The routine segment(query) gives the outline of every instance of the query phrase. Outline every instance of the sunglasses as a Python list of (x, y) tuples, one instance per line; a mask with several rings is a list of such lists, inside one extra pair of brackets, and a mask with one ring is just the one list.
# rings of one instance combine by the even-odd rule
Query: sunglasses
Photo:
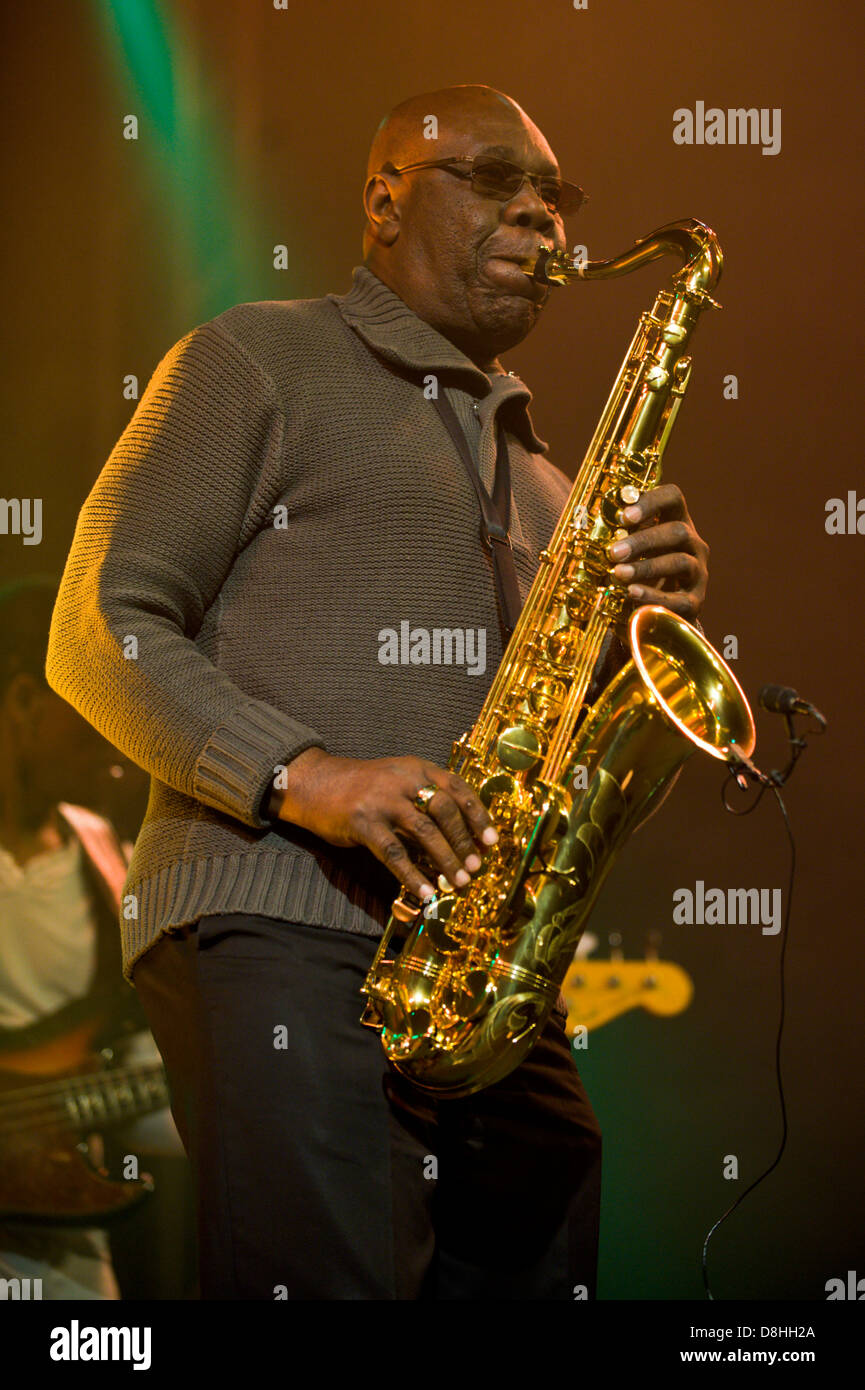
[(525, 180), (529, 181), (549, 210), (555, 214), (574, 214), (588, 199), (583, 189), (577, 185), (562, 180), (555, 176), (531, 174), (509, 161), (492, 156), (478, 155), (423, 161), (397, 168), (390, 163), (386, 164), (381, 172), (399, 174), (423, 168), (440, 168), (463, 179), (470, 179), (475, 192), (504, 202), (516, 194)]

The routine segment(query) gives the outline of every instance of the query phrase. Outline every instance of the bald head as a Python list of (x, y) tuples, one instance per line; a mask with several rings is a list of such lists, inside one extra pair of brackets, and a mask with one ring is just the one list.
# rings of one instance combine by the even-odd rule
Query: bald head
[(398, 166), (424, 158), (436, 158), (466, 152), (459, 140), (470, 139), (486, 115), (504, 116), (537, 129), (523, 110), (513, 99), (488, 86), (466, 84), (453, 86), (411, 97), (396, 106), (379, 124), (371, 145), (367, 167), (367, 176), (378, 171), (388, 162)]

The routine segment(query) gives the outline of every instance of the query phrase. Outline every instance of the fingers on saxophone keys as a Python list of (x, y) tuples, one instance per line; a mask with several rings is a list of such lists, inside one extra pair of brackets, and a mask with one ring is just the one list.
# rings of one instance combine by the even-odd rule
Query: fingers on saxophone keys
[[(440, 787), (436, 795), (428, 800), (422, 812), (413, 806), (404, 825), (444, 877), (445, 889), (466, 887), (472, 874), (482, 867), (482, 858), (473, 838), (472, 816), (479, 829), (481, 841), (485, 829), (492, 828), (486, 812), (471, 789), (457, 777), (447, 788)], [(454, 799), (453, 792), (460, 798), (460, 802)]]
[[(478, 847), (484, 852), (498, 840), (498, 833), (488, 812), (478, 798), (474, 790), (461, 778), (455, 774), (449, 774), (448, 791), (459, 810)], [(472, 870), (472, 865), (469, 860), (477, 857), (472, 846), (469, 848), (469, 857), (465, 857), (465, 864)]]
[(454, 863), (460, 866), (455, 870), (456, 876), (452, 880), (457, 887), (463, 887), (469, 882), (471, 874), (481, 868), (481, 857), (477, 852), (470, 833), (459, 809), (453, 802), (443, 807), (440, 822), (449, 846), (455, 856)]
[[(472, 847), (456, 810), (451, 803), (449, 812), (445, 797), (438, 797), (429, 802), (426, 812), (419, 811), (413, 806), (405, 812), (400, 823), (430, 862), (446, 879), (448, 886), (463, 887), (470, 881), (470, 873), (461, 862), (450, 841), (450, 835), (461, 848), (459, 852), (463, 859), (472, 853)], [(455, 815), (461, 828), (458, 834), (450, 829)], [(443, 833), (440, 824), (446, 827), (448, 834)]]
[(369, 848), (406, 889), (423, 902), (435, 895), (435, 888), (410, 858), (403, 843), (382, 824), (370, 836), (367, 842)]
[(699, 566), (695, 557), (685, 551), (658, 555), (629, 564), (616, 565), (611, 572), (623, 582), (629, 582), (633, 579), (643, 584), (652, 584), (663, 578), (676, 578), (685, 586), (694, 586), (699, 576)]

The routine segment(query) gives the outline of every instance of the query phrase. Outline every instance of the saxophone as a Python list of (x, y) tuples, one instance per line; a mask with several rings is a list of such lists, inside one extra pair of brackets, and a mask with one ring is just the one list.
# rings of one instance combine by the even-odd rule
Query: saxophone
[[(551, 1011), (596, 897), (624, 840), (662, 798), (683, 763), (696, 749), (724, 763), (753, 751), (756, 731), (748, 702), (732, 671), (696, 627), (659, 606), (643, 605), (626, 617), (627, 591), (610, 573), (609, 544), (628, 535), (619, 512), (660, 481), (662, 456), (690, 377), (689, 341), (703, 308), (720, 307), (711, 296), (724, 262), (715, 232), (688, 218), (655, 230), (618, 258), (582, 263), (544, 249), (521, 269), (542, 283), (559, 284), (625, 274), (664, 255), (675, 254), (684, 262), (637, 329), (476, 723), (454, 743), (449, 767), (475, 788), (499, 832), (498, 842), (484, 853), (481, 868), (462, 890), (443, 886), (425, 903), (402, 888), (361, 992), (367, 1000), (361, 1022), (380, 1031), (385, 1053), (395, 1068), (423, 1090), (443, 1097), (468, 1095), (506, 1076), (530, 1051)], [(627, 643), (631, 657), (590, 706), (586, 702), (594, 668), (610, 631)], [(394, 934), (404, 937), (398, 955), (386, 955)]]

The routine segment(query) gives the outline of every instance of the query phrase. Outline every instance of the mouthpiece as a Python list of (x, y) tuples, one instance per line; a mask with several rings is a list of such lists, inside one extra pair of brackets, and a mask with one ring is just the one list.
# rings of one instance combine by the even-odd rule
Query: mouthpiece
[(520, 263), (520, 268), (531, 278), (537, 282), (546, 285), (563, 285), (576, 278), (580, 278), (580, 268), (575, 265), (574, 258), (564, 254), (557, 254), (553, 248), (541, 245), (535, 258), (528, 259)]

